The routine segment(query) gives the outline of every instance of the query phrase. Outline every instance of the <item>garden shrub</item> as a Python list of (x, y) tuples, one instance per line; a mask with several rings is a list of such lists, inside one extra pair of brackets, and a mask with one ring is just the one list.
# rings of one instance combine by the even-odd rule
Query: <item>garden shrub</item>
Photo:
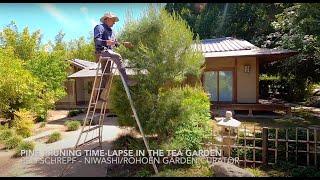
[(15, 157), (16, 156), (21, 156), (21, 151), (24, 150), (32, 150), (30, 151), (34, 150), (35, 146), (35, 143), (32, 141), (23, 141), (19, 143), (16, 149)]
[(256, 177), (261, 177), (265, 175), (263, 175), (263, 171), (262, 171), (258, 168), (245, 168), (245, 170), (246, 170), (253, 174), (255, 178)]
[(75, 109), (77, 110), (73, 110), (69, 111), (68, 116), (69, 117), (73, 117), (78, 115), (79, 114), (83, 113), (83, 110), (79, 109)]
[(147, 168), (146, 170), (145, 168), (137, 172), (135, 176), (140, 177), (147, 177), (151, 175), (152, 175), (152, 171), (151, 173)]
[(46, 126), (46, 122), (41, 122), (39, 127), (42, 128)]
[(6, 126), (4, 125), (0, 125), (0, 131), (6, 129)]
[[(302, 177), (320, 177), (320, 173), (319, 169), (316, 168), (311, 166), (312, 167), (302, 166), (297, 166), (294, 162), (284, 161), (286, 160), (281, 160), (274, 164), (272, 165), (272, 169), (277, 170), (275, 171), (280, 172), (284, 175), (283, 176)], [(276, 174), (276, 176), (280, 176), (278, 175)]]
[(59, 132), (53, 132), (49, 137), (49, 138), (46, 143), (51, 143), (61, 140), (61, 133)]
[(198, 162), (190, 166), (175, 168), (174, 169), (170, 166), (171, 167), (166, 167), (162, 170), (156, 175), (153, 176), (160, 177), (211, 177), (213, 176), (213, 172), (210, 166), (210, 165), (206, 159), (203, 159), (198, 157), (195, 162)]
[(81, 125), (82, 124), (78, 121), (69, 120), (65, 122), (65, 124), (67, 127), (67, 131), (73, 131), (78, 130)]
[(259, 94), (261, 98), (270, 98), (269, 95), (269, 89), (271, 92), (273, 97), (280, 98), (290, 102), (293, 102), (302, 101), (309, 97), (311, 93), (312, 89), (312, 85), (307, 83), (303, 80), (298, 79), (286, 78), (279, 78), (281, 77), (275, 78), (261, 78), (260, 76), (259, 85)]
[(160, 113), (164, 115), (158, 119), (158, 123), (163, 123), (158, 126), (163, 126), (163, 127), (159, 134), (160, 138), (173, 137), (169, 142), (170, 148), (179, 149), (188, 149), (197, 150), (201, 148), (201, 144), (207, 142), (211, 135), (211, 127), (209, 123), (211, 118), (210, 115), (210, 102), (208, 97), (201, 87), (184, 87), (182, 88), (175, 88), (165, 92), (163, 94), (161, 93), (159, 109)]
[(0, 130), (0, 142), (2, 143), (14, 135), (15, 133), (13, 129), (6, 128), (2, 128), (4, 129)]
[(34, 126), (34, 119), (35, 119), (33, 115), (28, 111), (24, 109), (21, 110), (16, 112), (15, 113), (14, 119), (12, 125), (15, 129), (17, 134), (22, 136), (23, 137), (28, 137), (32, 135), (32, 131)]
[[(204, 142), (209, 138), (212, 133), (209, 125), (210, 119), (210, 102), (208, 97), (201, 87), (190, 87), (177, 88), (173, 88), (169, 90), (164, 90), (160, 92), (158, 100), (153, 106), (156, 106), (156, 109), (149, 110), (140, 110), (139, 118), (143, 118), (150, 115), (152, 117), (147, 121), (141, 123), (144, 128), (145, 133), (152, 134), (157, 134), (159, 143), (165, 140), (166, 144), (163, 144), (163, 148), (192, 149), (199, 149)], [(117, 113), (122, 112), (119, 116), (119, 124), (126, 125), (136, 126), (135, 120), (122, 108), (119, 108)], [(116, 103), (125, 102), (125, 100), (119, 98)], [(151, 101), (145, 100), (151, 106)]]
[[(113, 146), (114, 149), (126, 149), (137, 150), (141, 150), (146, 149), (144, 142), (142, 138), (142, 137), (137, 138), (130, 134), (125, 134), (121, 135), (114, 141)], [(147, 137), (147, 138), (149, 142), (149, 148), (152, 149), (156, 149), (157, 145), (155, 140), (149, 137)]]
[(17, 135), (14, 135), (12, 136), (6, 140), (4, 142), (6, 148), (8, 149), (12, 149), (16, 148), (19, 144), (20, 143), (24, 140), (23, 139), (21, 136)]
[(296, 167), (290, 170), (291, 177), (292, 176), (293, 177), (320, 177), (320, 174), (319, 169), (318, 169), (314, 167)]
[[(127, 48), (120, 46), (115, 49), (123, 58), (128, 60), (128, 64), (137, 73), (133, 78), (138, 82), (137, 86), (130, 87), (131, 95), (142, 127), (145, 134), (150, 135), (157, 135), (157, 145), (159, 146), (165, 142), (162, 146), (168, 148), (197, 149), (201, 147), (200, 143), (204, 142), (207, 136), (210, 135), (208, 122), (210, 118), (210, 104), (209, 99), (201, 87), (184, 87), (187, 75), (195, 77), (200, 82), (201, 65), (204, 63), (204, 58), (201, 52), (197, 51), (192, 45), (199, 40), (198, 38), (194, 41), (192, 32), (185, 22), (179, 16), (171, 15), (163, 9), (160, 10), (150, 7), (139, 20), (129, 20), (120, 35), (118, 40), (132, 42), (136, 48)], [(118, 117), (119, 124), (125, 126), (133, 126), (138, 130), (137, 124), (135, 120), (132, 116), (132, 111), (121, 81), (115, 77), (110, 96), (110, 108)]]

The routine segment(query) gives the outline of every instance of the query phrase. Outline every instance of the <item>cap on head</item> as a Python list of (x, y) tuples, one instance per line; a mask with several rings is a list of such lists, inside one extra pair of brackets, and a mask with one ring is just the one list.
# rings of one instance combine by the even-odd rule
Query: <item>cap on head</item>
[(119, 21), (119, 18), (114, 14), (110, 12), (105, 13), (100, 19), (100, 23), (101, 21), (103, 23), (106, 18), (110, 18), (114, 19), (115, 22)]

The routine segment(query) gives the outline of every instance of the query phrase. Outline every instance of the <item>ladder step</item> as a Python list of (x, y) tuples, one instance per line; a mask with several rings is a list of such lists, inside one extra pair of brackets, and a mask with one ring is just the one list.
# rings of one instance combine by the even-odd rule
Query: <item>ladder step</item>
[(84, 145), (94, 141), (100, 138), (99, 136), (98, 136), (94, 138), (84, 142), (84, 143), (77, 145), (76, 148), (80, 147)]
[(90, 128), (82, 132), (82, 133), (86, 133), (87, 132), (92, 131), (101, 127), (103, 126), (100, 125), (98, 125), (92, 128)]
[(89, 118), (88, 116), (88, 120), (90, 120), (100, 116), (100, 114), (94, 114), (92, 118), (92, 114)]
[(94, 105), (98, 103), (108, 102), (105, 100), (98, 100), (98, 102), (96, 103), (91, 103), (91, 105)]

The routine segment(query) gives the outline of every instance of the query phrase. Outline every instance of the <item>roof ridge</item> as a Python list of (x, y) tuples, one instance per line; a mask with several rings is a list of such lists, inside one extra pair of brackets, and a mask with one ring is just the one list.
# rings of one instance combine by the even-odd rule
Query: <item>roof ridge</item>
[(247, 50), (258, 49), (260, 48), (256, 46), (248, 41), (243, 39), (239, 39), (234, 37), (219, 37), (221, 38), (204, 39), (199, 42), (200, 43), (195, 43), (194, 46), (197, 50), (198, 49), (204, 53), (215, 52), (223, 52), (234, 51)]
[(229, 36), (225, 37), (213, 38), (202, 39), (199, 41), (207, 41), (214, 40), (227, 39), (225, 40), (230, 39), (237, 39), (237, 38)]

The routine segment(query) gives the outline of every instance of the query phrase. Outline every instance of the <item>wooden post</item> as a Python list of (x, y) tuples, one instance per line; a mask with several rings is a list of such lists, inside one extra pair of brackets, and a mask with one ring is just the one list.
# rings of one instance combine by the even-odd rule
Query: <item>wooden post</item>
[(245, 128), (244, 135), (244, 166), (246, 169), (247, 157), (246, 159), (247, 155), (247, 151), (246, 142), (246, 137), (247, 131), (246, 126), (243, 127)]
[(288, 161), (288, 150), (289, 152), (288, 145), (288, 129), (284, 129), (286, 130), (286, 161)]
[(314, 164), (317, 168), (318, 167), (317, 164), (317, 130), (315, 127), (314, 132), (314, 148), (315, 146), (314, 153)]
[(229, 126), (228, 137), (228, 157), (231, 157), (231, 146), (230, 145), (232, 141), (231, 136), (231, 129), (232, 131), (231, 126)]
[(252, 117), (253, 116), (252, 109), (250, 107), (248, 116)]
[(256, 148), (255, 144), (256, 146), (255, 142), (256, 138), (255, 128), (255, 124), (254, 126), (254, 130), (253, 134), (254, 132), (253, 145), (253, 166), (255, 169), (256, 165), (255, 152), (255, 146)]
[(298, 163), (298, 127), (296, 127), (296, 132), (295, 137), (296, 135), (296, 143), (295, 154), (296, 166)]
[(276, 128), (276, 132), (275, 143), (275, 161), (273, 162), (277, 163), (278, 149), (278, 128)]
[(263, 165), (268, 165), (268, 128), (264, 127), (263, 126), (262, 133), (262, 159)]
[(236, 142), (237, 148), (237, 155), (238, 159), (240, 159), (239, 152), (239, 148), (240, 150), (239, 145), (239, 131), (240, 127), (238, 127), (237, 130), (237, 138)]
[(307, 165), (309, 166), (310, 157), (309, 156), (310, 151), (309, 138), (309, 129), (307, 129)]

